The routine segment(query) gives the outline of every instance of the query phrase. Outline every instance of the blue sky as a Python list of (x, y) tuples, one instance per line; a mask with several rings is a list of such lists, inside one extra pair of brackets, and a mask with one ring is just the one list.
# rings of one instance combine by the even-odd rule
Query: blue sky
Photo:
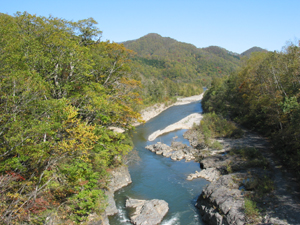
[(41, 16), (52, 16), (75, 21), (92, 17), (98, 22), (99, 29), (103, 31), (102, 40), (110, 40), (116, 42), (120, 42), (130, 40), (137, 39), (149, 33), (157, 33), (165, 37), (170, 37), (182, 42), (190, 43), (198, 47), (207, 47), (211, 45), (219, 46), (234, 52), (240, 53), (254, 46), (258, 46), (271, 51), (275, 50), (280, 51), (283, 46), (288, 42), (295, 42), (300, 39), (300, 0), (214, 0), (210, 1), (194, 0), (105, 0), (46, 0), (0, 0), (0, 12), (12, 15), (18, 11), (34, 14)]

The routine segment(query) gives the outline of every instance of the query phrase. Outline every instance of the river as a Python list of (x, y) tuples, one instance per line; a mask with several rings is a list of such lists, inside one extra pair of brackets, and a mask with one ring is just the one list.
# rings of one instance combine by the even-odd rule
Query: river
[(125, 208), (125, 202), (127, 197), (150, 200), (153, 199), (162, 199), (169, 203), (169, 212), (165, 217), (161, 224), (179, 224), (184, 225), (203, 224), (201, 217), (194, 205), (204, 186), (210, 182), (203, 179), (195, 179), (187, 182), (186, 178), (189, 174), (200, 170), (199, 163), (193, 162), (185, 162), (185, 160), (178, 161), (174, 161), (145, 149), (146, 145), (154, 144), (159, 141), (169, 145), (173, 141), (175, 136), (179, 136), (175, 140), (189, 145), (189, 142), (181, 136), (187, 130), (180, 130), (168, 133), (157, 138), (152, 142), (147, 140), (149, 135), (156, 131), (176, 122), (193, 113), (202, 112), (201, 103), (195, 102), (190, 104), (175, 106), (171, 107), (160, 114), (143, 125), (138, 126), (132, 135), (132, 138), (135, 148), (138, 152), (141, 159), (139, 162), (129, 166), (129, 170), (132, 178), (132, 184), (116, 192), (115, 197), (116, 202), (119, 213), (114, 216), (109, 218), (111, 225), (131, 224)]

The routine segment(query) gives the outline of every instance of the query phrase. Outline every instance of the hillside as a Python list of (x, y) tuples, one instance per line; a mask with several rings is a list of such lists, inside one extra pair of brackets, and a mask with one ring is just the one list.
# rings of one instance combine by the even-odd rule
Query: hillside
[(202, 92), (202, 86), (209, 86), (213, 77), (221, 77), (231, 73), (239, 67), (239, 57), (237, 54), (230, 52), (225, 49), (213, 46), (211, 47), (200, 49), (191, 44), (180, 42), (168, 37), (163, 37), (158, 34), (150, 33), (136, 40), (127, 41), (123, 43), (125, 47), (137, 53), (133, 60), (133, 66), (136, 77), (139, 77), (144, 87), (140, 93), (145, 101), (145, 104), (157, 102), (165, 101), (175, 96), (188, 96), (198, 94)]
[[(137, 53), (135, 60), (141, 64), (147, 66), (151, 66), (160, 70), (159, 78), (168, 78), (178, 82), (178, 80), (187, 82), (192, 80), (201, 78), (226, 75), (235, 70), (239, 65), (239, 57), (236, 57), (225, 49), (213, 46), (202, 49), (195, 47), (194, 45), (176, 41), (177, 40), (167, 37), (163, 37), (154, 33), (150, 33), (136, 40), (124, 42), (125, 47), (134, 51)], [(147, 78), (147, 73), (144, 74)]]

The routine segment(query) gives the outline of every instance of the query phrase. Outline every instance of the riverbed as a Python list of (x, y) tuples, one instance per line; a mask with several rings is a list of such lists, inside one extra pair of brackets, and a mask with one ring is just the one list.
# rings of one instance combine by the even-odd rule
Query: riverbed
[(138, 163), (128, 166), (133, 182), (128, 186), (115, 193), (115, 199), (119, 213), (110, 218), (110, 225), (131, 224), (125, 208), (125, 201), (127, 197), (150, 200), (151, 199), (162, 199), (169, 203), (169, 211), (161, 224), (180, 224), (184, 225), (197, 224), (203, 224), (200, 215), (194, 205), (203, 188), (209, 182), (201, 178), (190, 181), (185, 180), (189, 174), (200, 170), (199, 163), (193, 162), (175, 161), (156, 154), (145, 149), (146, 145), (154, 144), (159, 141), (164, 143), (170, 145), (173, 140), (182, 142), (189, 145), (188, 141), (181, 136), (187, 130), (179, 130), (159, 136), (155, 141), (148, 141), (149, 135), (156, 131), (164, 128), (176, 122), (193, 113), (202, 113), (201, 102), (196, 102), (184, 105), (179, 105), (169, 108), (143, 125), (137, 126), (135, 131), (132, 134), (132, 138), (135, 148), (138, 152), (141, 159)]

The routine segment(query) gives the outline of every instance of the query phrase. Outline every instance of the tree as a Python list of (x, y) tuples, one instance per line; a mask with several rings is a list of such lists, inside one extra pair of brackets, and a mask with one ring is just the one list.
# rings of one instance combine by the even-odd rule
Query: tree
[(115, 43), (100, 42), (99, 37), (101, 33), (95, 26), (96, 22), (91, 18), (76, 22), (72, 22), (52, 17), (40, 17), (26, 13), (17, 13), (14, 17), (3, 14), (0, 15), (0, 63), (0, 185), (1, 189), (0, 202), (1, 222), (7, 224), (28, 222), (41, 225), (47, 216), (53, 211), (68, 223), (84, 221), (91, 212), (99, 213), (105, 209), (106, 203), (103, 189), (106, 188), (108, 175), (107, 170), (122, 163), (119, 158), (128, 153), (132, 147), (126, 141), (126, 136), (109, 130), (109, 126), (119, 126), (127, 130), (132, 129), (131, 123), (141, 116), (132, 107), (142, 102), (135, 90), (141, 84), (131, 77), (129, 63), (132, 52)]

